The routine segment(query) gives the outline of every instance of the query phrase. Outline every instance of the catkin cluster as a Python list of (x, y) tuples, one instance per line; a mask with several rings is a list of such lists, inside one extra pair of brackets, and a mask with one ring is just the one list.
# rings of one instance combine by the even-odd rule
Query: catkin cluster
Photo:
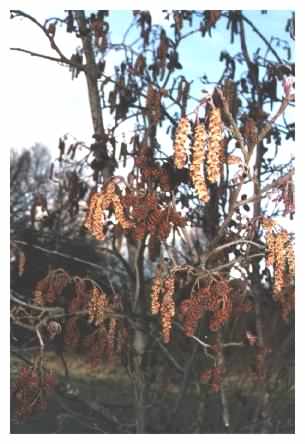
[(171, 206), (166, 208), (161, 208), (156, 192), (139, 193), (138, 190), (135, 192), (127, 192), (125, 196), (123, 196), (122, 201), (124, 206), (128, 212), (129, 218), (133, 223), (131, 234), (135, 240), (143, 239), (146, 234), (150, 234), (155, 240), (166, 240), (169, 235), (172, 228), (177, 226), (181, 227), (185, 226), (186, 222), (185, 218)]
[(181, 118), (178, 125), (176, 133), (174, 148), (175, 155), (174, 160), (175, 158), (175, 164), (178, 169), (182, 169), (186, 165), (187, 159), (188, 141), (188, 137), (191, 129), (189, 120), (186, 118)]
[[(273, 266), (274, 270), (274, 290), (275, 296), (280, 294), (289, 281), (293, 278), (295, 266), (294, 251), (291, 242), (290, 242), (287, 230), (276, 227), (276, 224), (272, 220), (265, 219), (263, 222), (263, 226), (266, 231), (266, 251), (267, 249), (266, 264), (269, 266)], [(286, 272), (286, 266), (288, 272)]]
[(107, 195), (107, 199), (105, 195), (106, 194), (95, 192), (90, 197), (88, 205), (88, 209), (84, 225), (85, 229), (86, 228), (95, 236), (97, 240), (105, 240), (105, 234), (103, 228), (105, 222), (104, 217), (104, 212), (103, 210), (107, 208), (106, 203), (110, 204), (109, 200), (110, 194), (108, 191)]
[(187, 336), (191, 336), (194, 335), (198, 325), (199, 320), (203, 317), (206, 312), (210, 312), (211, 316), (209, 322), (209, 329), (212, 331), (217, 331), (224, 323), (224, 322), (230, 318), (232, 310), (232, 304), (230, 294), (230, 287), (226, 279), (222, 279), (212, 281), (209, 285), (199, 289), (195, 292), (194, 292), (190, 298), (183, 301), (180, 305), (180, 310), (183, 320), (184, 331)]
[(115, 216), (118, 222), (122, 227), (123, 229), (127, 229), (127, 230), (133, 227), (133, 225), (125, 216), (124, 212), (124, 208), (118, 195), (114, 195), (112, 199), (113, 209), (114, 207)]
[(57, 269), (49, 272), (47, 276), (42, 279), (36, 284), (33, 294), (33, 303), (37, 305), (47, 305), (54, 304), (58, 298), (61, 294), (63, 290), (69, 283), (71, 279), (68, 273), (61, 269)]
[[(197, 123), (195, 127), (194, 134), (192, 152), (192, 160), (190, 168), (190, 175), (195, 188), (201, 200), (206, 204), (209, 199), (208, 189), (206, 179), (211, 183), (217, 182), (220, 177), (222, 166), (225, 160), (224, 151), (224, 144), (226, 140), (222, 137), (223, 128), (220, 109), (213, 106), (209, 109), (208, 122), (208, 128), (207, 132), (204, 124)], [(187, 153), (188, 147), (188, 137), (190, 133), (190, 123), (187, 118), (181, 118), (177, 128), (174, 146), (174, 155), (175, 165), (179, 170), (186, 166), (188, 157)], [(231, 157), (231, 163), (236, 163), (237, 158)], [(238, 157), (238, 163), (242, 162)]]
[(265, 218), (262, 223), (263, 227), (266, 231), (266, 262), (267, 266), (272, 266), (274, 271), (274, 279), (273, 288), (274, 298), (280, 305), (283, 318), (287, 320), (289, 313), (293, 310), (294, 304), (294, 290), (293, 286), (295, 267), (295, 261), (294, 250), (287, 231), (282, 228), (277, 226), (274, 221)]
[[(173, 298), (175, 289), (175, 278), (172, 274), (162, 279), (159, 272), (154, 279), (152, 288), (151, 293), (151, 310), (152, 314), (156, 314), (160, 313), (161, 321), (162, 334), (164, 343), (169, 343), (173, 317), (175, 316), (175, 303)], [(162, 294), (163, 295), (162, 302), (161, 300)]]
[(123, 229), (129, 229), (134, 225), (129, 221), (128, 221), (124, 213), (124, 208), (122, 204), (120, 196), (116, 193), (116, 186), (114, 182), (110, 182), (107, 186), (105, 191), (100, 193), (96, 192), (90, 197), (89, 201), (87, 214), (84, 226), (95, 236), (97, 240), (104, 240), (106, 236), (104, 229), (105, 220), (104, 215), (104, 211), (112, 206), (117, 220)]
[(203, 288), (193, 294), (192, 297), (183, 301), (180, 306), (180, 310), (183, 317), (183, 321), (184, 331), (186, 336), (190, 336), (194, 335), (199, 321), (203, 316), (205, 312), (205, 301), (209, 296), (209, 288)]
[(198, 124), (195, 128), (194, 142), (193, 147), (193, 154), (192, 163), (190, 169), (190, 174), (195, 188), (197, 192), (199, 197), (203, 202), (207, 203), (209, 199), (208, 189), (205, 181), (203, 173), (204, 169), (205, 149), (205, 145), (207, 137), (204, 125)]

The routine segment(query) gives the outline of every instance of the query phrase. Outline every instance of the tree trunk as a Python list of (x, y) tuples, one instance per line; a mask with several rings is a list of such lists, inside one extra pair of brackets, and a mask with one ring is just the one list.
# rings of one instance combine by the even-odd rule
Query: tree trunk
[(97, 81), (98, 77), (98, 69), (95, 60), (91, 38), (91, 33), (87, 33), (86, 19), (85, 14), (83, 10), (76, 10), (75, 15), (79, 28), (80, 36), (85, 56), (86, 62), (86, 69), (85, 71), (87, 83), (89, 100), (90, 105), (91, 117), (95, 134), (101, 138), (103, 138), (105, 132), (104, 128), (102, 112), (100, 98)]
[(133, 360), (134, 368), (134, 404), (135, 410), (136, 432), (138, 434), (144, 434), (146, 426), (145, 421), (146, 417), (145, 412), (145, 381), (144, 374), (141, 368), (142, 357), (136, 356)]
[(147, 344), (147, 335), (145, 331), (145, 324), (138, 319), (145, 313), (145, 304), (144, 300), (145, 296), (144, 287), (143, 258), (145, 245), (144, 240), (139, 240), (137, 246), (134, 259), (136, 280), (135, 285), (135, 291), (133, 305), (133, 312), (138, 318), (134, 326), (135, 328), (133, 342), (133, 374), (134, 392), (135, 396), (134, 399), (136, 422), (136, 433), (141, 434), (145, 433), (145, 401), (146, 385), (145, 376), (142, 367), (142, 363)]

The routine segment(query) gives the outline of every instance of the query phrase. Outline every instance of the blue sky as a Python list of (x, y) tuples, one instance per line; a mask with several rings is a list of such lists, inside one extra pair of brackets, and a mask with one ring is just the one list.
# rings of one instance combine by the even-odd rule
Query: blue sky
[[(56, 152), (58, 138), (67, 132), (89, 144), (91, 143), (92, 127), (85, 80), (83, 75), (71, 82), (71, 74), (67, 68), (61, 67), (57, 64), (11, 51), (9, 61), (11, 66), (12, 98), (10, 102), (11, 124), (17, 123), (19, 131), (13, 131), (10, 140), (11, 147), (19, 148), (32, 146), (35, 142), (40, 142), (48, 146), (52, 152)], [(239, 43), (237, 37), (234, 45), (230, 45), (230, 35), (226, 29), (226, 20), (221, 19), (212, 31), (212, 39), (207, 35), (204, 39), (197, 33), (181, 43), (181, 60), (183, 60), (183, 71), (188, 80), (195, 79), (197, 85), (192, 92), (196, 96), (204, 86), (198, 80), (203, 74), (207, 74), (210, 80), (218, 80), (224, 65), (218, 60), (220, 51), (225, 49), (232, 55), (239, 51)], [(10, 21), (9, 32), (9, 45), (28, 49), (50, 55), (54, 55), (41, 31), (25, 20), (14, 19)], [(258, 11), (245, 11), (247, 15), (263, 33), (268, 40), (274, 35), (294, 43), (284, 31), (287, 18), (291, 15), (291, 11), (270, 11), (266, 14), (262, 14)], [(112, 43), (119, 43), (132, 18), (132, 10), (110, 11), (109, 18)], [(69, 57), (80, 42), (59, 27), (56, 37), (56, 42)], [(57, 9), (26, 9), (25, 10), (43, 22), (46, 17), (55, 16), (64, 16), (64, 12)], [(246, 25), (247, 40), (251, 54), (260, 46), (264, 55), (265, 45)], [(152, 13), (154, 23), (161, 23), (170, 33), (169, 23), (163, 20), (163, 13), (154, 9)], [(119, 59), (120, 54), (112, 50), (106, 59), (110, 70)], [(134, 30), (128, 37), (127, 42), (133, 41)], [(277, 48), (281, 56), (285, 57), (286, 53)], [(189, 30), (187, 23), (183, 31)]]

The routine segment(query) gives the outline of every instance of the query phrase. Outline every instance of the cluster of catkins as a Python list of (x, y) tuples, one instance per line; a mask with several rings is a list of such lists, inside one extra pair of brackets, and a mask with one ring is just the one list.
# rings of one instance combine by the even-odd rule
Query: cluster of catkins
[(151, 312), (155, 315), (160, 313), (161, 319), (162, 334), (164, 343), (169, 343), (170, 339), (170, 335), (172, 327), (172, 321), (175, 315), (175, 303), (173, 298), (175, 289), (175, 275), (169, 275), (165, 277), (162, 277), (160, 272), (158, 272), (153, 282), (151, 293)]
[(116, 184), (112, 181), (105, 187), (105, 191), (101, 192), (96, 192), (92, 194), (89, 200), (88, 210), (84, 226), (95, 236), (97, 240), (104, 240), (106, 235), (104, 229), (105, 222), (104, 211), (111, 208), (113, 209), (117, 222), (121, 225), (123, 229), (129, 229), (134, 225), (126, 218), (120, 196), (117, 193)]
[(293, 296), (293, 291), (289, 291), (293, 284), (295, 269), (295, 259), (293, 247), (287, 231), (277, 225), (275, 221), (266, 218), (262, 220), (262, 225), (266, 232), (266, 264), (273, 267), (274, 271), (274, 283), (273, 287), (274, 291), (274, 298), (279, 302), (282, 307), (284, 317), (286, 318), (293, 305), (291, 299)]
[[(92, 286), (86, 306), (88, 313), (88, 322), (92, 325), (93, 329), (90, 334), (82, 338), (81, 330), (76, 316), (70, 318), (65, 325), (65, 343), (73, 348), (80, 347), (85, 348), (88, 359), (92, 366), (98, 365), (101, 359), (106, 358), (107, 362), (111, 362), (116, 354), (117, 356), (122, 349), (122, 342), (123, 336), (122, 331), (123, 325), (113, 314), (120, 311), (120, 305), (118, 295), (111, 301), (104, 291), (96, 285)], [(79, 308), (74, 303), (74, 309)], [(74, 300), (76, 302), (77, 296)]]
[(116, 191), (116, 184), (112, 181), (106, 187), (105, 191), (91, 195), (89, 201), (87, 214), (84, 226), (99, 240), (104, 240), (106, 236), (104, 228), (106, 221), (104, 217), (104, 210), (112, 208), (119, 227), (124, 230), (128, 230), (132, 237), (136, 240), (143, 239), (147, 233), (159, 240), (166, 240), (170, 233), (172, 227), (184, 227), (186, 223), (185, 218), (172, 206), (162, 207), (156, 192), (139, 189), (127, 188), (124, 195), (119, 195)]
[[(65, 322), (61, 325), (59, 322), (51, 320), (47, 326), (47, 331), (48, 335), (51, 339), (55, 336), (61, 334), (63, 335), (64, 344), (71, 349), (77, 349), (84, 348), (91, 363), (92, 362), (98, 363), (102, 357), (106, 357), (108, 362), (120, 354), (126, 341), (126, 332), (122, 320), (115, 317), (116, 313), (120, 312), (121, 308), (120, 298), (116, 295), (111, 300), (106, 294), (92, 279), (82, 278), (78, 276), (71, 277), (68, 273), (61, 269), (57, 269), (51, 271), (42, 279), (37, 283), (34, 290), (33, 301), (35, 304), (43, 306), (57, 304), (65, 307), (69, 315)], [(80, 317), (87, 314), (87, 321), (91, 326), (88, 334), (88, 328), (83, 328)]]
[(231, 291), (229, 284), (226, 279), (221, 279), (217, 280), (213, 280), (210, 284), (199, 289), (193, 293), (189, 299), (185, 299), (180, 305), (180, 310), (183, 321), (184, 331), (187, 336), (191, 336), (195, 334), (199, 321), (206, 312), (210, 312), (212, 315), (209, 321), (209, 327), (211, 331), (217, 331), (231, 315), (232, 309), (232, 305), (230, 293)]
[(54, 304), (59, 297), (62, 293), (63, 289), (68, 285), (71, 279), (68, 273), (67, 273), (62, 269), (58, 269), (54, 270), (51, 270), (44, 278), (37, 282), (34, 290), (33, 297), (33, 304), (44, 306), (45, 305)]
[[(213, 106), (209, 109), (208, 128), (207, 132), (204, 125), (200, 123), (196, 124), (194, 132), (192, 151), (192, 160), (190, 168), (190, 173), (192, 181), (200, 199), (205, 203), (209, 201), (209, 196), (205, 176), (205, 164), (206, 166), (206, 175), (209, 182), (213, 183), (217, 182), (220, 176), (223, 157), (222, 132), (222, 126), (221, 113), (220, 109)], [(191, 131), (191, 126), (189, 120), (183, 116), (180, 121), (177, 128), (174, 145), (174, 156), (175, 164), (178, 169), (182, 169), (187, 165), (188, 159), (189, 138)]]

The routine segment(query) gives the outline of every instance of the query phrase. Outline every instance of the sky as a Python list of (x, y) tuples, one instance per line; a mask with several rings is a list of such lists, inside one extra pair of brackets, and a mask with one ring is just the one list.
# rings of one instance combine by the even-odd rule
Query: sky
[[(58, 139), (67, 133), (90, 145), (93, 133), (85, 78), (82, 74), (72, 82), (70, 70), (53, 62), (11, 51), (9, 59), (11, 99), (9, 103), (10, 147), (17, 149), (28, 148), (37, 142), (46, 145), (54, 154), (57, 150)], [(206, 73), (211, 80), (219, 78), (223, 68), (223, 63), (216, 63), (219, 52), (224, 49), (234, 55), (238, 50), (238, 41), (232, 46), (229, 41), (229, 33), (225, 30), (226, 23), (221, 21), (213, 32), (213, 38), (206, 37), (203, 39), (197, 35), (192, 36), (181, 44), (183, 66), (188, 78), (195, 78), (199, 86), (199, 78)], [(37, 26), (27, 20), (16, 18), (10, 21), (8, 41), (9, 46), (31, 50), (47, 55), (56, 55), (49, 45), (48, 41)], [(288, 11), (273, 11), (263, 16), (259, 11), (247, 11), (247, 15), (262, 29), (267, 39), (279, 34), (279, 30), (283, 30), (287, 19), (290, 15)], [(120, 42), (122, 34), (132, 19), (131, 10), (125, 11), (111, 11), (109, 19), (112, 43)], [(56, 34), (56, 42), (64, 54), (70, 57), (80, 43), (74, 36), (65, 32), (65, 27), (58, 27)], [(52, 8), (41, 10), (41, 8), (24, 8), (27, 12), (43, 23), (46, 17), (64, 17), (63, 10)], [(161, 24), (169, 31), (169, 22), (164, 20), (161, 10), (152, 9), (153, 23)], [(251, 30), (247, 29), (250, 52), (255, 51), (258, 42), (264, 52), (264, 47)], [(107, 58), (107, 68), (111, 69), (118, 59), (119, 54), (112, 51)], [(134, 33), (130, 32), (127, 41), (132, 41)], [(283, 38), (288, 40), (288, 34), (282, 33)]]

